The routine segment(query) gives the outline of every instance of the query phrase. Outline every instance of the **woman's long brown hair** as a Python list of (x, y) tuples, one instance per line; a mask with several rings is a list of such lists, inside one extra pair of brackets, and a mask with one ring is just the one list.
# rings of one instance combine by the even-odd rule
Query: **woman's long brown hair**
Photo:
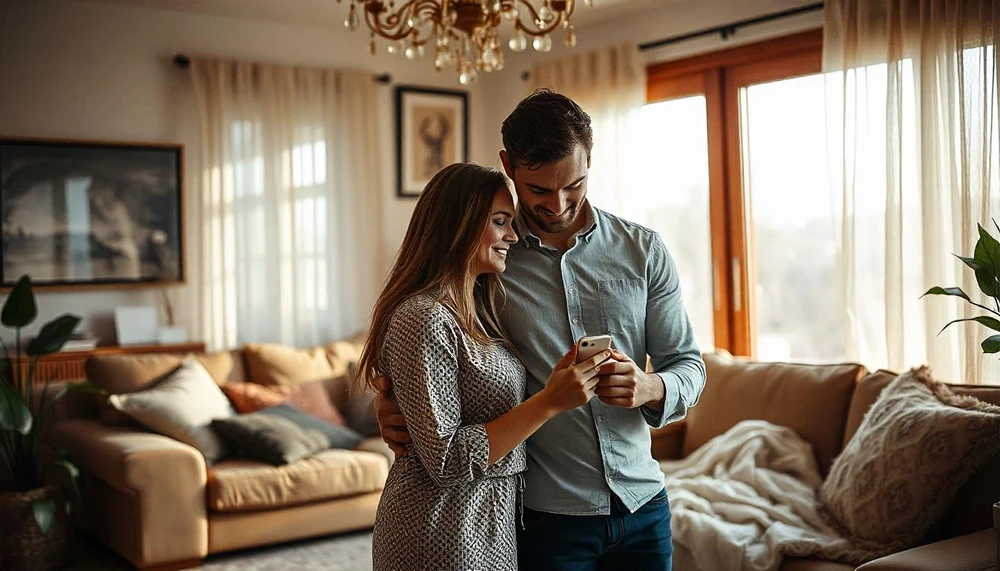
[(374, 377), (382, 372), (378, 360), (393, 312), (406, 298), (418, 294), (436, 290), (437, 300), (453, 312), (463, 331), (477, 341), (485, 344), (499, 341), (511, 346), (498, 316), (504, 297), (503, 287), (497, 274), (483, 274), (477, 278), (472, 292), (466, 291), (472, 265), (492, 212), (492, 206), (497, 191), (510, 188), (506, 176), (499, 170), (473, 164), (460, 163), (447, 166), (429, 182), (418, 199), (404, 239), (382, 291), (374, 307), (371, 327), (358, 364), (356, 384), (370, 387)]

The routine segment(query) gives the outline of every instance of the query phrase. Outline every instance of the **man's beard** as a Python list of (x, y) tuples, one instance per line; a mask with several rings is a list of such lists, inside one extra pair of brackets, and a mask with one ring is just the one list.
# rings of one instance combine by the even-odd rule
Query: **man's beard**
[(526, 213), (534, 224), (544, 232), (550, 234), (558, 234), (567, 230), (573, 223), (576, 219), (578, 212), (578, 204), (575, 204), (569, 208), (564, 220), (555, 223), (547, 221), (542, 214), (531, 210), (526, 210)]

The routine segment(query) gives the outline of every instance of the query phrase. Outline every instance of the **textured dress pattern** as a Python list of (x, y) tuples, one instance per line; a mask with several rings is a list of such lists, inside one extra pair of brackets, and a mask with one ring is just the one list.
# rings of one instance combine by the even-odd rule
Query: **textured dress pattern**
[(489, 446), (484, 425), (522, 402), (526, 373), (520, 361), (501, 345), (482, 345), (464, 334), (451, 312), (428, 295), (418, 295), (404, 301), (391, 317), (381, 357), (381, 365), (392, 380), (394, 393), (405, 418), (411, 438), (408, 453), (392, 465), (378, 509), (373, 536), (373, 559), (375, 571), (499, 571), (516, 569), (516, 519), (520, 474), (527, 467), (523, 443), (493, 465), (488, 466)]

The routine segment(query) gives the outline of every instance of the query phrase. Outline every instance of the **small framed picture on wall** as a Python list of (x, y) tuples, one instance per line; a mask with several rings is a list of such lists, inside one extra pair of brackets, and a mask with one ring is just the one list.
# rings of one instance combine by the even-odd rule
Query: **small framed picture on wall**
[(468, 115), (467, 92), (402, 86), (396, 88), (397, 179), (397, 196), (417, 198), (426, 185), (437, 172), (450, 164), (468, 161)]

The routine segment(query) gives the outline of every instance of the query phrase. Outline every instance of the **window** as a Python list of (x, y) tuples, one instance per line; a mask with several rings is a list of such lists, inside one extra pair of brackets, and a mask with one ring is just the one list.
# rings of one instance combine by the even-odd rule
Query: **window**
[(844, 315), (838, 282), (834, 219), (827, 165), (823, 77), (820, 73), (821, 35), (818, 31), (650, 67), (644, 123), (648, 165), (657, 165), (645, 177), (664, 197), (650, 202), (665, 211), (654, 225), (669, 244), (680, 269), (686, 302), (702, 348), (716, 347), (761, 359), (828, 360), (843, 357)]

